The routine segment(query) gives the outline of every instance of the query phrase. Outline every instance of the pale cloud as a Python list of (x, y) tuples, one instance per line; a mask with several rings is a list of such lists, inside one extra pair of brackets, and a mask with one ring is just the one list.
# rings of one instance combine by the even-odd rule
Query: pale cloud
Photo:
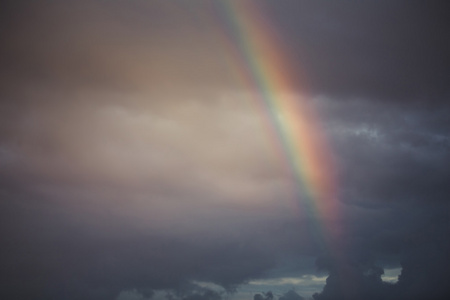
[[(86, 90), (78, 94), (78, 105), (63, 106), (55, 105), (57, 98), (64, 96), (41, 89), (33, 97), (49, 99), (27, 111), (14, 125), (19, 128), (15, 137), (20, 143), (11, 143), (2, 147), (2, 161), (7, 162), (7, 153), (12, 152), (20, 172), (29, 174), (37, 179), (31, 189), (44, 197), (66, 202), (68, 206), (80, 205), (81, 216), (73, 217), (84, 224), (92, 224), (92, 220), (86, 219), (86, 211), (100, 212), (106, 204), (110, 213), (125, 221), (130, 226), (145, 229), (168, 228), (172, 231), (204, 231), (206, 219), (197, 217), (205, 214), (216, 221), (218, 231), (231, 231), (245, 223), (262, 222), (275, 218), (282, 219), (294, 204), (293, 182), (279, 154), (280, 145), (268, 130), (272, 126), (255, 103), (253, 94), (236, 91), (199, 92), (186, 96), (180, 92), (164, 94), (118, 93)], [(238, 211), (241, 216), (236, 223), (231, 224), (227, 219)]]
[(325, 283), (327, 276), (318, 276), (320, 277), (313, 275), (304, 275), (300, 277), (287, 277), (268, 279), (264, 279), (254, 280), (249, 282), (250, 285), (267, 285), (272, 286), (287, 285), (291, 285), (300, 286), (307, 285), (312, 282), (317, 283)]
[(398, 281), (398, 277), (401, 273), (402, 272), (402, 268), (395, 268), (391, 269), (385, 269), (383, 275), (381, 275), (381, 279), (386, 282), (395, 283)]

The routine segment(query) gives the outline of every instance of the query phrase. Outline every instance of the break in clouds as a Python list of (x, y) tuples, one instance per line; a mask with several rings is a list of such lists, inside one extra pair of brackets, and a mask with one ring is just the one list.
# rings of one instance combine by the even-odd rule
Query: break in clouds
[[(297, 89), (278, 96), (309, 102), (315, 107), (335, 165), (327, 171), (335, 177), (343, 235), (336, 246), (347, 249), (338, 262), (317, 244), (317, 232), (302, 206), (280, 141), (252, 92), (240, 79), (240, 68), (226, 44), (214, 1), (129, 1), (5, 2), (1, 3), (0, 56), (0, 296), (9, 299), (106, 299), (119, 300), (146, 299), (191, 300), (252, 299), (256, 300), (419, 299), (446, 299), (450, 293), (447, 282), (450, 275), (449, 171), (450, 155), (449, 88), (450, 44), (446, 35), (449, 16), (445, 4), (404, 1), (369, 2), (283, 1), (256, 1), (283, 42), (292, 66), (301, 79)], [(333, 221), (333, 216), (320, 216), (317, 225)]]

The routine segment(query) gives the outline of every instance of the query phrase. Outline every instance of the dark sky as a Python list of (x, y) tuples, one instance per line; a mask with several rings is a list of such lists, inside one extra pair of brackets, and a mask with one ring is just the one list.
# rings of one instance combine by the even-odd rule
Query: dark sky
[[(280, 140), (273, 136), (253, 99), (254, 90), (241, 82), (239, 65), (231, 49), (239, 49), (239, 40), (224, 27), (225, 7), (241, 7), (236, 0), (223, 5), (216, 1), (1, 1), (0, 10), (0, 295), (1, 299), (228, 300), (448, 299), (450, 295), (450, 6), (444, 1), (246, 1), (263, 22), (277, 39), (278, 56), (288, 61), (293, 84), (290, 91), (275, 90), (273, 99), (288, 97), (313, 107), (334, 165), (323, 171), (336, 181), (341, 235), (327, 247), (346, 250), (336, 256), (319, 244), (315, 227), (336, 221), (325, 215), (311, 216), (293, 191), (297, 184), (285, 164), (292, 162), (279, 151)], [(247, 18), (248, 12), (235, 10), (235, 15)]]

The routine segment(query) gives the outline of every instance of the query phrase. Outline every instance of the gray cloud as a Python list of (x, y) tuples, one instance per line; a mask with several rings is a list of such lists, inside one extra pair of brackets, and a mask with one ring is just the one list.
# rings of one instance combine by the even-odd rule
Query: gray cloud
[[(305, 98), (316, 106), (335, 161), (339, 192), (339, 214), (343, 231), (337, 246), (347, 250), (340, 271), (334, 266), (338, 263), (321, 252), (310, 220), (293, 192), (294, 183), (285, 167), (276, 140), (268, 133), (266, 121), (238, 77), (224, 42), (224, 31), (209, 1), (152, 2), (134, 1), (112, 3), (83, 1), (29, 3), (17, 1), (1, 3), (0, 34), (0, 238), (0, 294), (2, 298), (26, 299), (91, 299), (154, 298), (157, 292), (166, 291), (173, 300), (220, 300), (223, 293), (195, 284), (200, 281), (219, 285), (229, 292), (248, 282), (317, 275), (308, 262), (319, 256), (318, 265), (330, 272), (325, 288), (315, 299), (341, 299), (347, 291), (341, 286), (358, 285), (351, 293), (358, 299), (387, 299), (442, 298), (449, 294), (445, 281), (448, 275), (449, 194), (450, 132), (448, 96), (449, 43), (444, 33), (449, 19), (444, 5), (403, 2), (349, 3), (281, 1), (261, 3), (275, 23), (289, 53), (293, 69), (297, 69), (303, 90), (292, 91), (292, 97)], [(403, 268), (397, 284), (386, 283), (381, 280), (384, 266)], [(299, 299), (305, 292), (286, 291), (279, 299)], [(316, 222), (328, 225), (327, 215)]]
[(293, 290), (291, 290), (287, 292), (280, 297), (279, 300), (302, 300), (305, 298), (303, 297), (302, 297)]
[(346, 201), (359, 201), (363, 203), (382, 201), (389, 202), (446, 201), (449, 191), (446, 184), (450, 174), (444, 166), (449, 159), (449, 125), (445, 116), (450, 108), (446, 106), (430, 109), (423, 109), (414, 105), (376, 103), (362, 100), (337, 103), (331, 99), (319, 101), (327, 117), (324, 121), (328, 129), (339, 165), (341, 183), (342, 197)]
[(450, 62), (448, 55), (450, 45), (444, 29), (448, 27), (448, 5), (444, 3), (429, 4), (418, 1), (381, 1), (366, 3), (356, 3), (349, 1), (334, 3), (327, 1), (307, 1), (301, 2), (288, 0), (278, 4), (268, 2), (271, 11), (283, 29), (282, 33), (290, 40), (290, 46), (294, 45), (298, 56), (298, 69), (302, 70), (314, 93), (332, 95), (338, 98), (370, 98), (382, 101), (410, 103), (414, 101), (427, 105), (445, 102), (449, 94), (448, 83), (449, 79), (447, 70)]

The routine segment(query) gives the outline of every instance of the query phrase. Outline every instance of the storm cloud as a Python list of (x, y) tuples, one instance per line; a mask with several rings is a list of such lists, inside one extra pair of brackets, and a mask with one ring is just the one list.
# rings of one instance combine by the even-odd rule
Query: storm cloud
[[(450, 66), (449, 11), (446, 3), (410, 1), (343, 2), (317, 1), (258, 1), (254, 3), (268, 18), (295, 73), (298, 89), (279, 96), (306, 101), (315, 108), (335, 164), (328, 172), (336, 178), (341, 236), (324, 250), (317, 239), (318, 225), (336, 222), (336, 216), (322, 215), (314, 224), (295, 192), (297, 183), (291, 175), (279, 140), (254, 99), (253, 91), (243, 84), (229, 44), (238, 43), (226, 34), (215, 1), (135, 1), (96, 1), (2, 1), (0, 11), (0, 297), (7, 299), (160, 299), (179, 300), (262, 299), (298, 300), (303, 299), (446, 299), (450, 293), (447, 282), (450, 268), (450, 118)], [(397, 280), (385, 281), (383, 275), (392, 269), (401, 269)], [(333, 249), (346, 249), (336, 256)]]

